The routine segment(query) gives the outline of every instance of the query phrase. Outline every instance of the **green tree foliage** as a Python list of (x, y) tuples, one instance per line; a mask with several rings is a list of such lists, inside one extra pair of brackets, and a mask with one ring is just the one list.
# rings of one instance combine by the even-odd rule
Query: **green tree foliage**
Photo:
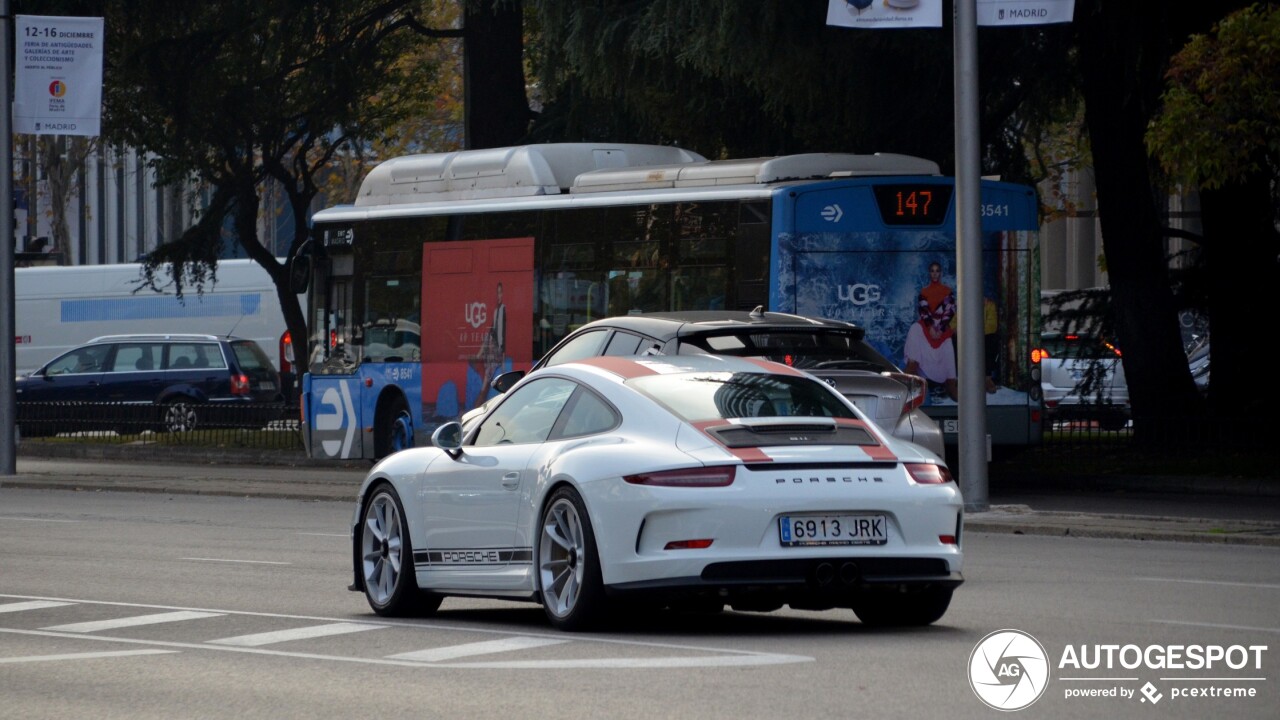
[[(546, 110), (534, 127), (536, 139), (602, 139), (679, 144), (708, 156), (742, 157), (803, 152), (897, 152), (924, 156), (949, 169), (954, 159), (953, 54), (951, 22), (941, 29), (870, 31), (827, 26), (825, 0), (721, 0), (712, 4), (672, 0), (603, 0), (587, 3), (541, 0), (530, 5), (541, 33), (532, 46)], [(1019, 180), (1032, 180), (1022, 142), (1063, 105), (1046, 99), (1071, 94), (1071, 66), (1063, 61), (1070, 34), (1063, 26), (980, 32), (982, 136), (986, 142), (984, 171)]]
[(1221, 416), (1242, 417), (1261, 416), (1269, 404), (1271, 394), (1257, 391), (1259, 350), (1256, 313), (1272, 304), (1271, 293), (1279, 267), (1280, 239), (1276, 224), (1280, 203), (1280, 88), (1280, 8), (1259, 3), (1225, 16), (1210, 32), (1194, 36), (1171, 60), (1162, 109), (1150, 125), (1145, 138), (1154, 155), (1173, 178), (1201, 188), (1203, 272), (1213, 339), (1213, 374), (1209, 398), (1212, 411)]
[(1149, 149), (1172, 176), (1210, 190), (1247, 179), (1260, 171), (1280, 176), (1280, 56), (1280, 7), (1273, 5), (1255, 5), (1223, 18), (1210, 34), (1198, 34), (1172, 59), (1168, 73), (1169, 85), (1162, 98), (1164, 106), (1149, 127), (1146, 138)]
[[(263, 185), (271, 181), (287, 195), (296, 229), (286, 257), (295, 256), (307, 238), (307, 218), (319, 190), (317, 176), (352, 138), (371, 140), (405, 118), (416, 95), (414, 75), (431, 70), (399, 62), (422, 35), (397, 31), (413, 23), (408, 14), (420, 5), (410, 0), (231, 0), (215, 3), (174, 3), (151, 0), (120, 0), (106, 5), (107, 67), (104, 85), (104, 130), (111, 141), (152, 152), (160, 183), (198, 182), (208, 190), (208, 201), (197, 224), (159, 246), (145, 261), (149, 281), (166, 266), (178, 288), (216, 278), (216, 263), (224, 238), (224, 220), (230, 217), (235, 241), (272, 275), (291, 333), (305, 338), (305, 325), (296, 296), (288, 290), (286, 269), (261, 242), (256, 229)], [(376, 93), (382, 101), (367, 102)]]

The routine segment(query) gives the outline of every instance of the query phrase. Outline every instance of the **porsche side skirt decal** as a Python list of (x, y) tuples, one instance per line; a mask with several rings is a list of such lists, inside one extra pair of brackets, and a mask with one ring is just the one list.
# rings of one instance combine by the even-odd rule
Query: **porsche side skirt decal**
[(528, 548), (484, 548), (480, 549), (442, 549), (414, 551), (414, 561), (416, 566), (435, 567), (489, 566), (515, 564), (528, 564), (532, 562), (532, 550)]

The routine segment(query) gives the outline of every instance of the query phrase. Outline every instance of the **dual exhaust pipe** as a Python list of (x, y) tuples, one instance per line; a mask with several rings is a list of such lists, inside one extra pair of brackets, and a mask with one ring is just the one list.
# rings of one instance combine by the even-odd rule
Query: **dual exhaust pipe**
[(831, 588), (836, 583), (847, 587), (858, 581), (859, 573), (857, 565), (852, 562), (844, 562), (837, 567), (835, 563), (822, 562), (815, 568), (814, 577), (819, 588)]

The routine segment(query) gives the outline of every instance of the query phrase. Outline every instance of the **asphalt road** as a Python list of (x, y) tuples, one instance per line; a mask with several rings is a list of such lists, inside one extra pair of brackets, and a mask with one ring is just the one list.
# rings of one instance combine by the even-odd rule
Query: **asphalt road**
[[(451, 597), (432, 618), (392, 622), (373, 615), (361, 595), (347, 591), (349, 503), (155, 492), (70, 491), (4, 486), (0, 496), (0, 716), (30, 718), (321, 718), (350, 716), (636, 718), (994, 717), (970, 685), (970, 660), (985, 636), (1009, 627), (1031, 634), (1043, 646), (1049, 678), (1027, 717), (1112, 718), (1119, 716), (1270, 718), (1280, 714), (1273, 641), (1280, 633), (1280, 548), (969, 532), (965, 538), (966, 578), (945, 618), (931, 628), (870, 631), (848, 611), (648, 615), (610, 633), (579, 635), (552, 631), (537, 605)], [(1260, 667), (1190, 669), (1058, 667), (1067, 649), (1110, 645), (1259, 647)], [(1253, 698), (1174, 697), (1192, 688), (1253, 692)], [(1114, 690), (1133, 697), (1066, 697), (1070, 693)], [(1032, 659), (1022, 661), (1029, 676), (1037, 669)], [(1149, 682), (1154, 702), (1140, 693)]]
[[(1240, 485), (1217, 486), (1205, 480), (1197, 484), (1194, 492), (1154, 492), (1165, 481), (1132, 483), (1113, 489), (1058, 489), (1030, 484), (1019, 488), (991, 490), (990, 511), (966, 514), (967, 528), (983, 532), (1272, 545), (1280, 546), (1280, 494), (1242, 493)], [(333, 464), (302, 460), (298, 465), (272, 464), (235, 464), (224, 457), (200, 462), (197, 455), (180, 462), (143, 454), (136, 459), (102, 458), (18, 457), (16, 476), (0, 477), (0, 487), (58, 488), (91, 491), (111, 490), (351, 502), (369, 468), (369, 463)]]

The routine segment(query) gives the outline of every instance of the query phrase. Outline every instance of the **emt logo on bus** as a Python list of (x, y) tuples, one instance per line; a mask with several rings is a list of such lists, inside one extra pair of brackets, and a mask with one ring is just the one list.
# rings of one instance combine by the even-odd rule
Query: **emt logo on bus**
[(313, 429), (325, 456), (329, 457), (344, 458), (350, 457), (356, 417), (349, 380), (338, 380), (321, 391), (319, 401), (314, 412)]

